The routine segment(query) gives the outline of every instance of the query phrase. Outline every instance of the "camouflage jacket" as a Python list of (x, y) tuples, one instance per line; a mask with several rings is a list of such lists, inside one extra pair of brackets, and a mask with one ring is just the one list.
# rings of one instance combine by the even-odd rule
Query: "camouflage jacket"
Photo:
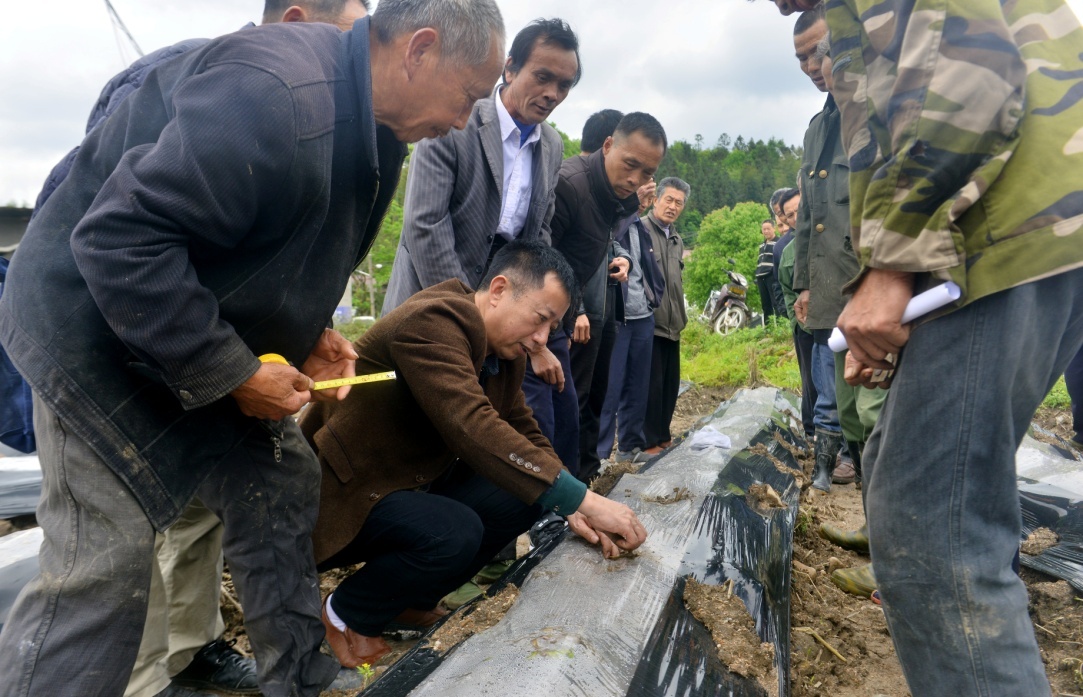
[(828, 0), (827, 19), (831, 32), (835, 85), (851, 172), (851, 236), (857, 243), (861, 266), (922, 273), (918, 287), (949, 279), (961, 284), (964, 304), (1011, 287), (1083, 266), (1083, 39), (1079, 21), (1063, 0), (970, 0), (963, 4), (934, 0)]

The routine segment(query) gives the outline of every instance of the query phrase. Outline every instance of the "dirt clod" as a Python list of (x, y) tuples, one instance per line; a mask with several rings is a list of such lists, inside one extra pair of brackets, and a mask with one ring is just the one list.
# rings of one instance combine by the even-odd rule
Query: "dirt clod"
[(1039, 554), (1049, 548), (1056, 546), (1058, 542), (1058, 537), (1053, 531), (1047, 528), (1038, 528), (1028, 536), (1026, 540), (1021, 544), (1020, 549), (1022, 553), (1034, 556)]
[(655, 496), (648, 496), (642, 497), (642, 501), (656, 503), (666, 505), (676, 503), (685, 500), (691, 500), (693, 497), (690, 491), (684, 487), (674, 487), (671, 494)]
[(427, 640), (427, 644), (441, 654), (474, 635), (482, 632), (498, 623), (517, 600), (520, 590), (510, 583), (496, 595), (482, 599), (466, 612), (457, 614), (449, 619)]
[(684, 601), (690, 612), (710, 631), (717, 648), (719, 658), (733, 673), (756, 680), (771, 695), (778, 695), (777, 674), (774, 667), (774, 648), (772, 644), (761, 642), (755, 631), (755, 624), (741, 599), (732, 593), (732, 586), (714, 586), (703, 584), (690, 577), (686, 582)]
[(769, 484), (763, 483), (758, 483), (749, 486), (746, 501), (751, 509), (762, 514), (768, 513), (771, 509), (779, 509), (788, 507), (779, 495)]

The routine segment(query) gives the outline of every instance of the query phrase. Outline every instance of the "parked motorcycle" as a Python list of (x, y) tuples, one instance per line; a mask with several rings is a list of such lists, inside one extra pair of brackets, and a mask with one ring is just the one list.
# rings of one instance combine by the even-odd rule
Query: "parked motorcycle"
[(735, 271), (736, 262), (731, 257), (728, 261), (731, 268), (727, 270), (729, 281), (723, 288), (711, 292), (700, 316), (700, 320), (706, 322), (718, 334), (725, 335), (749, 325), (749, 321), (751, 314), (746, 302), (748, 282), (745, 276)]

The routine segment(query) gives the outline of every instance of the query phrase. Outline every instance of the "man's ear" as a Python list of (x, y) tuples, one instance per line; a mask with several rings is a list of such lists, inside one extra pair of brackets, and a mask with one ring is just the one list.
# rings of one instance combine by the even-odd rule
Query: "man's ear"
[(439, 58), (439, 34), (435, 29), (426, 27), (418, 30), (410, 38), (407, 44), (405, 58), (408, 77), (413, 78), (419, 69), (427, 63), (434, 64)]
[(609, 151), (611, 150), (614, 142), (613, 136), (608, 136), (604, 142), (602, 146), (603, 156), (608, 156)]
[(510, 280), (505, 275), (497, 275), (491, 281), (489, 287), (490, 304), (495, 304), (499, 302), (501, 298), (511, 290)]
[(300, 22), (304, 23), (309, 21), (307, 12), (302, 6), (293, 5), (284, 12), (281, 18), (281, 22)]

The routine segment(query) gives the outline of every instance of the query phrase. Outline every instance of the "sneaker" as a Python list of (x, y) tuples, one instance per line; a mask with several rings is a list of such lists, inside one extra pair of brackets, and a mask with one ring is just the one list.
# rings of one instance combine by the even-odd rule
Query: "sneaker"
[(634, 448), (632, 451), (618, 451), (614, 461), (619, 464), (623, 464), (633, 462), (635, 457), (642, 451), (638, 448)]
[(234, 694), (258, 694), (260, 689), (256, 679), (256, 664), (254, 659), (246, 658), (234, 649), (235, 640), (227, 641), (219, 639), (206, 645), (197, 652), (188, 666), (173, 678), (174, 683), (184, 688), (219, 691)]
[(483, 590), (474, 581), (469, 581), (444, 597), (440, 602), (447, 608), (454, 611), (482, 594)]

